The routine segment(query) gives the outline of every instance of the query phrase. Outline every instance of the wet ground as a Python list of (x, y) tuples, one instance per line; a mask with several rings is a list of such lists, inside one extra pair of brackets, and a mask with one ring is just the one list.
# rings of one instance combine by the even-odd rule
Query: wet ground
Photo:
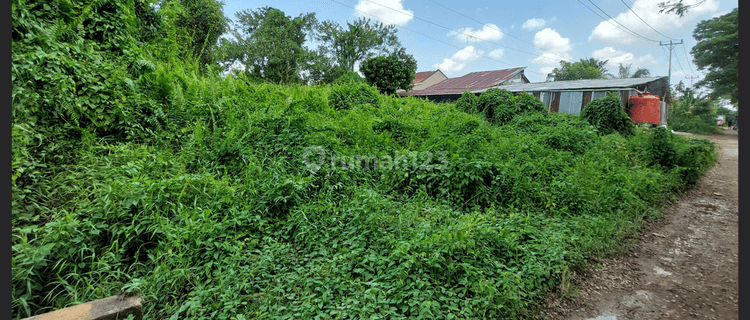
[(557, 294), (551, 296), (546, 303), (542, 318), (580, 320), (586, 319), (607, 320), (644, 319), (738, 319), (738, 132), (727, 128), (724, 135), (704, 136), (719, 144), (718, 162), (695, 187), (684, 194), (681, 199), (670, 207), (662, 220), (651, 225), (630, 252), (600, 262), (598, 266), (575, 276), (572, 282), (576, 288), (577, 298), (564, 298)]

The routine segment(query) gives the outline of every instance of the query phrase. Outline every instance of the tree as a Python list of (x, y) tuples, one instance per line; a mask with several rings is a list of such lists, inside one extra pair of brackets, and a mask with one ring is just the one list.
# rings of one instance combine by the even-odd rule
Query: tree
[(685, 0), (679, 0), (673, 3), (671, 0), (669, 1), (660, 3), (657, 5), (661, 8), (659, 12), (662, 13), (674, 13), (682, 17), (692, 8), (697, 7), (707, 1), (705, 0), (701, 0), (695, 3), (687, 5), (682, 2)]
[(319, 34), (317, 39), (323, 43), (321, 51), (328, 55), (336, 64), (354, 72), (355, 64), (374, 55), (391, 54), (396, 52), (402, 47), (396, 35), (397, 29), (392, 25), (384, 25), (381, 23), (372, 23), (370, 19), (360, 18), (352, 23), (347, 23), (347, 29), (342, 28), (338, 23), (330, 21), (325, 21), (321, 23), (318, 29)]
[(194, 58), (197, 58), (202, 68), (207, 64), (212, 64), (216, 63), (216, 59), (213, 55), (213, 51), (217, 44), (219, 37), (226, 32), (229, 26), (228, 20), (223, 13), (223, 2), (214, 0), (178, 0), (184, 10), (177, 18), (175, 22), (176, 26), (185, 30), (189, 42), (188, 46)]
[(697, 40), (697, 44), (691, 50), (696, 67), (700, 70), (707, 69), (708, 73), (703, 80), (699, 81), (695, 86), (706, 86), (712, 89), (711, 97), (717, 98), (728, 94), (732, 104), (738, 103), (738, 62), (739, 58), (738, 47), (739, 40), (738, 33), (738, 9), (736, 8), (731, 12), (725, 15), (698, 23), (693, 33), (693, 37)]
[(606, 75), (608, 71), (608, 70), (605, 66), (608, 61), (609, 60), (600, 60), (593, 58), (585, 58), (580, 60), (580, 63), (585, 67), (593, 67), (599, 70), (602, 75)]
[(244, 10), (236, 14), (239, 24), (232, 32), (235, 40), (223, 40), (222, 45), (225, 50), (224, 63), (233, 63), (238, 61), (244, 64), (246, 72), (252, 77), (267, 81), (278, 83), (297, 83), (302, 81), (301, 75), (306, 62), (310, 60), (310, 50), (303, 46), (308, 34), (312, 33), (317, 24), (314, 13), (302, 14), (295, 18), (288, 17), (280, 10), (270, 7), (264, 7), (257, 10)]
[(586, 60), (582, 60), (579, 62), (572, 63), (564, 61), (560, 61), (560, 68), (555, 68), (553, 71), (554, 77), (554, 81), (574, 80), (585, 79), (599, 79), (603, 78), (603, 71), (598, 67), (598, 63), (593, 64)]
[(405, 53), (403, 49), (387, 56), (381, 56), (370, 58), (362, 62), (360, 66), (360, 70), (364, 75), (367, 83), (376, 87), (384, 94), (394, 94), (397, 89), (410, 90), (413, 86), (411, 82), (414, 78), (417, 67), (417, 63), (413, 56)]
[(645, 68), (637, 68), (635, 72), (631, 73), (632, 64), (624, 65), (621, 62), (619, 65), (618, 77), (622, 79), (629, 78), (639, 78), (650, 77), (650, 71)]

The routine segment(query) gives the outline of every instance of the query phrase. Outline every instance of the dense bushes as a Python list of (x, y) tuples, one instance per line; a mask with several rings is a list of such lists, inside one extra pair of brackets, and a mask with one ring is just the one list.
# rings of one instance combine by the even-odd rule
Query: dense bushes
[[(365, 83), (351, 82), (319, 86), (283, 86), (250, 82), (243, 76), (204, 74), (196, 64), (139, 54), (137, 60), (115, 59), (93, 46), (69, 47), (90, 50), (93, 54), (78, 56), (51, 49), (40, 58), (35, 46), (14, 38), (12, 156), (12, 312), (15, 319), (127, 292), (141, 294), (146, 319), (183, 318), (239, 319), (322, 318), (510, 318), (527, 316), (548, 293), (558, 288), (571, 268), (582, 267), (587, 259), (618, 251), (646, 220), (658, 217), (659, 205), (687, 183), (695, 183), (715, 159), (713, 143), (639, 129), (631, 138), (617, 134), (598, 136), (597, 129), (576, 115), (542, 113), (537, 102), (524, 95), (514, 98), (503, 90), (491, 91), (482, 99), (483, 113), (466, 114), (449, 105), (436, 105), (420, 99), (381, 96)], [(55, 109), (55, 102), (80, 100), (81, 96), (109, 101), (107, 110)], [(88, 77), (80, 91), (62, 86), (69, 78)], [(69, 61), (46, 69), (32, 65), (34, 61)], [(110, 82), (101, 79), (95, 61), (100, 55)], [(111, 113), (120, 117), (105, 125), (104, 119)]]
[(477, 102), (477, 110), (484, 115), (486, 120), (491, 123), (497, 125), (503, 125), (512, 119), (516, 112), (515, 100), (512, 94), (506, 90), (494, 88), (490, 88), (481, 94)]
[(476, 113), (478, 104), (478, 97), (476, 94), (466, 91), (459, 98), (456, 102), (455, 105), (458, 110), (467, 113)]
[(541, 100), (537, 99), (533, 95), (523, 92), (515, 96), (516, 115), (520, 114), (541, 113), (547, 113), (548, 111), (545, 107)]
[(369, 104), (378, 107), (378, 93), (376, 89), (364, 83), (354, 81), (356, 82), (344, 83), (333, 86), (329, 97), (329, 102), (332, 107), (337, 110), (346, 109), (350, 109), (356, 105), (365, 104)]
[(614, 94), (609, 93), (606, 97), (593, 100), (587, 105), (583, 109), (580, 114), (583, 119), (595, 126), (599, 130), (600, 134), (605, 135), (617, 132), (623, 135), (629, 136), (634, 134), (634, 123), (623, 109), (620, 99)]
[(478, 96), (467, 91), (456, 101), (456, 108), (460, 111), (468, 113), (481, 113), (487, 121), (496, 125), (505, 125), (512, 119), (517, 116), (538, 113), (548, 113), (542, 102), (531, 95), (523, 92), (516, 96), (504, 89), (490, 88)]
[(702, 134), (721, 134), (722, 130), (716, 124), (716, 101), (707, 101), (702, 96), (694, 97), (692, 90), (688, 89), (683, 92), (684, 95), (670, 105), (670, 113), (668, 123), (672, 130), (680, 132), (688, 132)]

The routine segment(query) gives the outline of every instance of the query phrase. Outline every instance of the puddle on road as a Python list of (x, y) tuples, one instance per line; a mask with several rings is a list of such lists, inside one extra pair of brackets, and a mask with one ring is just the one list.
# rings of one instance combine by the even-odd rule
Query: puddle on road
[(672, 273), (665, 270), (657, 266), (655, 266), (654, 269), (657, 274), (668, 276), (672, 275)]

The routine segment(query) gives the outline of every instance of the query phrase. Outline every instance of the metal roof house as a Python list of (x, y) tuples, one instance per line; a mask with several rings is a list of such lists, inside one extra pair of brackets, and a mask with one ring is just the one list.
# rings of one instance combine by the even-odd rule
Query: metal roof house
[(434, 102), (450, 102), (455, 101), (466, 91), (472, 92), (478, 90), (483, 90), (489, 88), (519, 83), (529, 83), (530, 81), (525, 77), (524, 72), (525, 66), (517, 68), (498, 70), (475, 72), (470, 73), (458, 78), (448, 78), (436, 84), (420, 90), (411, 90), (400, 94), (406, 96), (425, 97)]
[(425, 89), (448, 78), (439, 69), (435, 71), (429, 71), (419, 72), (415, 74), (415, 77), (412, 82), (413, 87), (412, 90), (420, 90)]
[[(658, 95), (662, 100), (660, 123), (666, 125), (669, 99), (668, 77), (650, 77), (648, 78), (604, 79), (594, 79), (546, 82), (505, 85), (501, 88), (514, 93), (526, 92), (541, 100), (550, 112), (563, 112), (573, 114), (579, 114), (584, 107), (594, 99), (605, 97), (608, 92), (617, 92), (624, 108), (628, 111), (630, 96), (636, 95), (640, 92)], [(469, 91), (478, 95), (488, 89), (481, 89)]]

